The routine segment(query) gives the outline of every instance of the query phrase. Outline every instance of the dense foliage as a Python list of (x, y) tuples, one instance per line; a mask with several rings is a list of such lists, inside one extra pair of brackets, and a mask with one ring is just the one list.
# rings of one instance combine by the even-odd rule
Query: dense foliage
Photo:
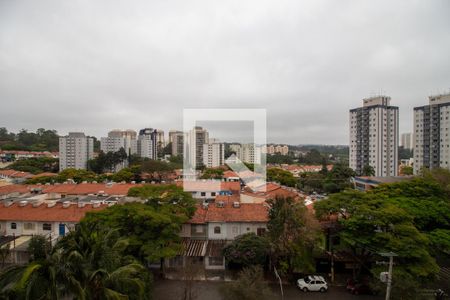
[(102, 228), (106, 228), (117, 229), (120, 235), (125, 237), (129, 240), (129, 244), (126, 248), (125, 253), (131, 255), (144, 263), (157, 262), (163, 258), (175, 256), (181, 248), (179, 233), (182, 224), (190, 218), (195, 211), (195, 202), (190, 194), (185, 192), (180, 188), (173, 185), (144, 185), (146, 186), (130, 188), (128, 196), (139, 197), (146, 201), (143, 203), (136, 202), (113, 206), (99, 212), (92, 213), (88, 213), (81, 223), (83, 223)]
[(40, 128), (34, 133), (23, 129), (18, 133), (9, 132), (5, 127), (0, 127), (0, 148), (3, 150), (15, 150), (38, 151), (58, 151), (59, 145), (59, 137), (56, 130), (49, 130)]
[(381, 185), (369, 192), (347, 191), (333, 195), (328, 199), (315, 203), (315, 209), (319, 218), (325, 218), (331, 214), (340, 216), (339, 221), (341, 228), (339, 232), (341, 243), (337, 247), (352, 253), (360, 262), (359, 270), (367, 268), (377, 277), (380, 271), (384, 271), (383, 267), (373, 264), (373, 260), (380, 260), (379, 252), (394, 252), (399, 256), (395, 258), (396, 264), (394, 271), (394, 292), (414, 297), (414, 293), (421, 284), (428, 283), (434, 279), (438, 271), (436, 260), (448, 261), (450, 252), (449, 234), (450, 230), (450, 199), (449, 194), (450, 172), (442, 170), (436, 170), (427, 173), (422, 177), (387, 185)]
[(57, 243), (50, 253), (44, 257), (39, 256), (27, 265), (18, 265), (7, 268), (0, 275), (1, 299), (63, 299), (67, 298), (84, 299), (150, 299), (151, 275), (144, 266), (131, 256), (124, 255), (124, 249), (128, 246), (128, 241), (118, 235), (116, 231), (106, 230), (100, 230), (96, 227), (87, 227), (82, 224)]
[(298, 201), (292, 198), (276, 198), (268, 202), (270, 206), (268, 226), (268, 233), (267, 235), (271, 245), (271, 259), (273, 264), (284, 274), (290, 275), (295, 271), (300, 271), (306, 273), (313, 271), (315, 269), (313, 255), (321, 244), (322, 240), (321, 229), (316, 219), (307, 210), (302, 201)]
[(223, 178), (224, 170), (220, 168), (208, 168), (203, 171), (201, 178), (202, 179), (221, 179)]
[(298, 185), (298, 181), (293, 175), (291, 172), (278, 168), (270, 168), (268, 169), (267, 170), (267, 180), (273, 182), (277, 182), (283, 185), (291, 187), (294, 187)]
[(326, 168), (322, 168), (322, 171), (318, 173), (307, 173), (301, 174), (299, 181), (299, 186), (303, 191), (308, 192), (318, 192), (335, 193), (343, 190), (352, 186), (351, 182), (351, 178), (355, 176), (355, 172), (345, 164), (339, 163), (333, 165), (332, 171), (328, 171)]
[(126, 152), (124, 148), (120, 148), (117, 152), (109, 152), (105, 153), (102, 151), (99, 152), (97, 157), (88, 161), (88, 168), (97, 174), (101, 174), (105, 172), (114, 172), (116, 165), (123, 163), (128, 157)]
[(12, 164), (8, 165), (7, 169), (11, 169), (24, 172), (29, 172), (35, 174), (46, 172), (51, 172), (56, 173), (59, 169), (59, 160), (54, 158), (46, 157), (40, 157), (38, 158), (32, 158), (16, 160)]
[(254, 233), (248, 233), (239, 236), (235, 238), (233, 242), (225, 246), (223, 250), (223, 254), (229, 264), (237, 265), (238, 266), (243, 267), (254, 265), (265, 265), (267, 258), (269, 254), (270, 246), (269, 241), (264, 237), (258, 236)]

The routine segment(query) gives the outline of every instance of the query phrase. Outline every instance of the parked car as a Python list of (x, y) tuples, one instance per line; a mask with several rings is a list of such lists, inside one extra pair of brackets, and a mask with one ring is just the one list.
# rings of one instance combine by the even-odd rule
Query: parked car
[(328, 290), (328, 286), (326, 281), (325, 280), (322, 276), (315, 275), (311, 275), (297, 280), (297, 285), (301, 290), (305, 292), (310, 291), (316, 291), (325, 292)]

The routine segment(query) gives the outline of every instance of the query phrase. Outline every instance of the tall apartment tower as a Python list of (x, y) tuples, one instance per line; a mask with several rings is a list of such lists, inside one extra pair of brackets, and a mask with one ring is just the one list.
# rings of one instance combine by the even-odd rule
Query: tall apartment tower
[(422, 168), (432, 169), (440, 167), (450, 169), (450, 93), (448, 94), (438, 95), (429, 97), (429, 105), (414, 108), (414, 173), (418, 174)]
[(363, 100), (363, 107), (356, 108), (350, 110), (350, 133), (349, 162), (350, 166), (358, 175), (362, 174), (363, 169), (366, 165), (373, 167), (376, 176), (398, 176), (398, 147), (399, 137), (398, 130), (399, 111), (398, 107), (390, 106), (390, 97), (384, 96), (371, 97)]
[(109, 152), (117, 152), (120, 148), (124, 148), (128, 155), (137, 154), (137, 144), (136, 135), (137, 137), (136, 131), (130, 129), (126, 130), (118, 130), (116, 129), (109, 132), (107, 137), (101, 137), (101, 150), (106, 153)]
[(93, 158), (93, 154), (94, 142), (93, 138), (86, 137), (84, 133), (80, 132), (71, 132), (66, 136), (59, 138), (59, 160), (60, 172), (68, 168), (83, 169), (87, 169), (87, 161)]
[(171, 143), (172, 151), (172, 155), (176, 156), (179, 155), (183, 155), (183, 149), (184, 137), (184, 133), (181, 131), (176, 131), (173, 130), (169, 131), (169, 143)]
[(207, 130), (201, 127), (197, 126), (188, 132), (185, 144), (186, 147), (184, 152), (189, 165), (193, 168), (200, 167), (203, 163), (203, 145), (209, 141), (209, 134)]
[(158, 157), (157, 136), (157, 131), (151, 128), (140, 129), (137, 144), (137, 153), (140, 157), (145, 158), (154, 159), (155, 161)]
[(259, 147), (252, 143), (248, 144), (242, 144), (237, 150), (236, 155), (239, 159), (240, 160), (245, 163), (257, 164), (261, 164), (261, 155), (263, 151), (263, 147)]
[(221, 166), (225, 164), (224, 159), (224, 154), (225, 144), (214, 141), (210, 141), (209, 143), (205, 144), (203, 144), (203, 164), (205, 167), (212, 168)]
[(413, 150), (413, 141), (412, 134), (410, 133), (405, 133), (401, 134), (401, 139), (400, 146), (401, 146), (405, 149), (411, 150), (412, 148)]
[[(116, 130), (109, 131), (108, 137), (102, 137), (100, 141), (101, 141), (101, 149), (104, 153), (111, 152), (116, 152), (123, 148), (128, 156), (137, 153), (137, 147), (136, 132), (132, 130)], [(128, 161), (126, 160), (123, 162), (115, 166), (115, 170), (116, 172), (120, 170), (128, 165)]]

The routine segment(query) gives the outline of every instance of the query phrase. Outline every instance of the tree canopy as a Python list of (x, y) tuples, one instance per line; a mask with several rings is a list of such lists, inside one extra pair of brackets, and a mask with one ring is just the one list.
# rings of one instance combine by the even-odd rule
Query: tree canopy
[(4, 150), (15, 150), (38, 151), (58, 151), (59, 145), (59, 137), (56, 130), (50, 130), (42, 128), (37, 129), (35, 133), (33, 132), (28, 132), (27, 130), (23, 129), (18, 133), (9, 132), (5, 127), (0, 127), (0, 148)]
[(433, 279), (437, 273), (438, 269), (435, 259), (447, 255), (450, 251), (448, 240), (450, 226), (450, 199), (446, 190), (450, 178), (448, 171), (436, 170), (422, 177), (391, 184), (381, 185), (368, 192), (346, 191), (332, 195), (327, 200), (323, 200), (315, 204), (316, 215), (320, 218), (325, 218), (331, 215), (338, 215), (341, 227), (339, 234), (341, 241), (340, 248), (351, 252), (361, 262), (360, 267), (370, 269), (376, 278), (382, 268), (370, 263), (379, 258), (379, 252), (394, 252), (399, 256), (395, 258), (397, 265), (394, 272), (394, 290), (411, 296), (419, 285)]

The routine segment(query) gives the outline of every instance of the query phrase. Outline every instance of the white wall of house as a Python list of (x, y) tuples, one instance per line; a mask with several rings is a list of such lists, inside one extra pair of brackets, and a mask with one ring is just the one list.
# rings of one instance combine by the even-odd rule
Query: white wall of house
[[(211, 239), (226, 239), (227, 235), (227, 227), (226, 223), (218, 222), (211, 222), (209, 223), (208, 224), (208, 238)], [(220, 228), (219, 232), (214, 230), (216, 230), (216, 228)]]
[(196, 191), (192, 192), (192, 197), (196, 199), (215, 199), (216, 197), (219, 193), (219, 191)]
[(226, 234), (227, 232), (226, 239), (229, 240), (233, 240), (238, 236), (244, 234), (253, 232), (253, 233), (257, 234), (258, 232), (258, 228), (262, 228), (266, 230), (267, 226), (266, 223), (244, 223), (238, 222), (240, 223), (226, 223)]
[[(71, 222), (51, 222), (29, 221), (1, 221), (1, 232), (5, 232), (3, 233), (10, 236), (14, 235), (18, 236), (23, 235), (46, 235), (51, 234), (52, 237), (56, 237), (60, 235), (59, 229), (60, 224), (65, 224), (65, 234), (69, 233), (69, 229), (73, 229), (75, 227), (75, 223)], [(44, 229), (44, 224), (50, 224), (50, 230), (47, 230), (48, 227)]]

